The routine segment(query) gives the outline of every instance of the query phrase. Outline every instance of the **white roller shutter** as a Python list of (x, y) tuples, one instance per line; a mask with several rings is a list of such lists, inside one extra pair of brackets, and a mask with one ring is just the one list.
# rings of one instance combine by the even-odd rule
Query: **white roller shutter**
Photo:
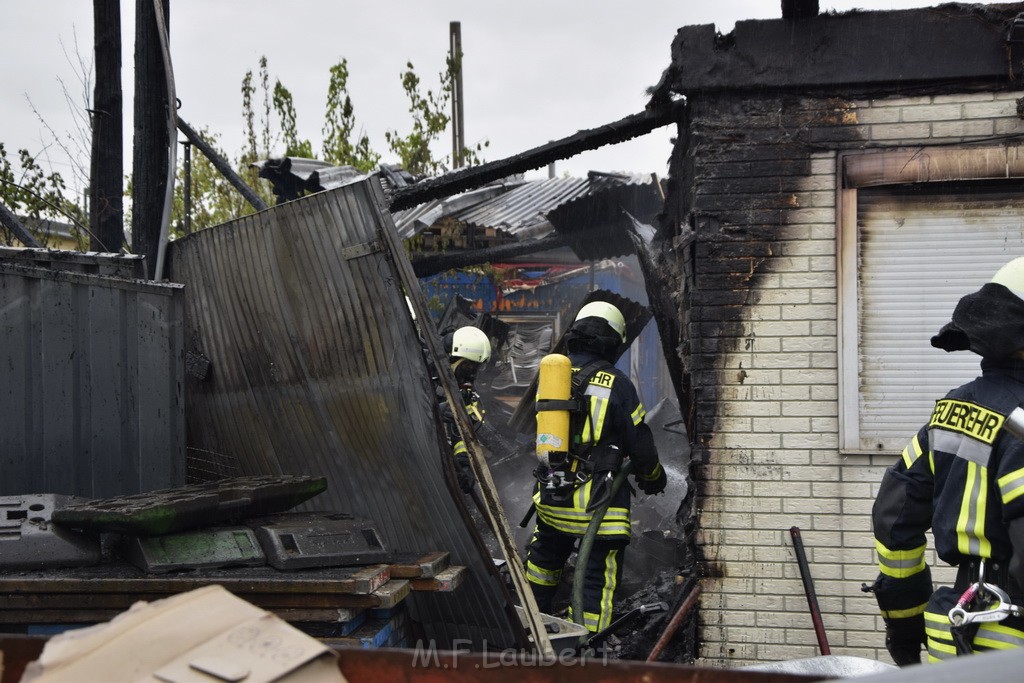
[(935, 401), (952, 388), (979, 375), (979, 357), (971, 352), (948, 353), (931, 347), (930, 339), (947, 321), (961, 296), (979, 289), (1006, 260), (1024, 254), (1024, 205), (1020, 184), (974, 182), (863, 189), (858, 192), (858, 359), (859, 371), (858, 410), (859, 448), (866, 451), (893, 451), (901, 449), (912, 434), (927, 420)]

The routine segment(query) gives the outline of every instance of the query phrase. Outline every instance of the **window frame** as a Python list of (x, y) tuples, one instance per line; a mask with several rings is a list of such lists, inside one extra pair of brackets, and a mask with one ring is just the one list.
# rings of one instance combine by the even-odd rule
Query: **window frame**
[[(839, 452), (844, 455), (872, 455), (885, 452), (862, 447), (859, 426), (860, 385), (859, 348), (859, 276), (857, 260), (859, 251), (858, 208), (858, 191), (862, 188), (933, 182), (997, 180), (1024, 178), (1024, 146), (989, 145), (973, 146), (927, 146), (901, 147), (877, 150), (842, 151), (837, 154), (836, 210), (837, 342), (839, 414)], [(909, 435), (920, 425), (910, 425)]]

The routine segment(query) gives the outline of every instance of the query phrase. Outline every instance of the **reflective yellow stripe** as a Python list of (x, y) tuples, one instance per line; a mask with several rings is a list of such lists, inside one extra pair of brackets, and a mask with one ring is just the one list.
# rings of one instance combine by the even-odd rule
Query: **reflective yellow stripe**
[(558, 586), (560, 579), (562, 570), (549, 570), (541, 567), (527, 560), (526, 567), (528, 580), (532, 583), (544, 586)]
[(923, 603), (915, 607), (898, 610), (882, 610), (881, 613), (883, 617), (890, 618), (904, 618), (918, 615), (924, 613), (927, 603)]
[(613, 599), (617, 584), (618, 557), (619, 549), (609, 551), (605, 560), (604, 585), (602, 592), (600, 606), (601, 611), (599, 623), (599, 629), (607, 628), (610, 624), (613, 610)]
[(957, 656), (955, 645), (943, 643), (929, 638), (927, 642), (928, 653), (930, 662), (942, 661)]
[(910, 550), (890, 550), (876, 539), (876, 547), (880, 572), (894, 578), (906, 578), (914, 575), (924, 570), (926, 566), (924, 554), (926, 549), (926, 544)]
[(596, 632), (599, 628), (601, 616), (602, 615), (584, 611), (584, 625), (589, 631)]
[(650, 474), (642, 476), (639, 478), (645, 481), (652, 481), (656, 479), (660, 476), (662, 469), (660, 462), (658, 462), (655, 467)]
[(922, 455), (922, 449), (917, 435), (915, 435), (902, 452), (902, 457), (906, 468), (910, 469), (915, 461)]
[[(577, 510), (541, 504), (535, 499), (538, 517), (547, 524), (559, 531), (574, 535), (583, 535), (586, 531), (592, 518), (592, 514), (583, 510)], [(631, 524), (629, 510), (625, 508), (609, 508), (597, 531), (598, 536), (631, 536)]]
[(604, 423), (609, 403), (608, 399), (591, 396), (590, 401), (591, 408), (590, 413), (593, 425), (593, 434), (592, 441), (596, 443), (600, 441), (602, 435)]
[(592, 486), (592, 479), (586, 482), (583, 486), (578, 487), (574, 495), (574, 508), (577, 510), (585, 510), (590, 497)]
[(958, 550), (963, 554), (978, 557), (991, 557), (991, 545), (985, 534), (985, 511), (987, 500), (987, 468), (980, 466), (976, 463), (967, 461), (967, 474), (960, 513), (956, 526)]
[(1000, 491), (1002, 502), (1006, 504), (1024, 494), (1024, 467), (1001, 477), (997, 481)]
[(458, 455), (464, 453), (468, 453), (468, 450), (464, 441), (460, 439), (453, 448), (453, 454)]
[(934, 477), (935, 471), (934, 451), (930, 450), (928, 454), (929, 459), (929, 463), (930, 471)]
[(639, 425), (644, 418), (646, 414), (646, 412), (641, 403), (637, 405), (636, 409), (632, 412), (631, 417), (634, 425)]
[(999, 623), (989, 622), (991, 623), (982, 623), (973, 641), (975, 645), (992, 649), (1012, 649), (1024, 647), (1024, 631), (1003, 625)]

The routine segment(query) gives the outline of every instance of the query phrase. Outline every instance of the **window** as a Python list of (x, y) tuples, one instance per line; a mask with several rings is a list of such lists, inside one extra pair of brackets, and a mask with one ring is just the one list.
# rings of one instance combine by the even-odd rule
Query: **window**
[(943, 148), (937, 151), (850, 155), (842, 158), (843, 182), (839, 211), (840, 219), (840, 444), (845, 452), (897, 452), (928, 417), (935, 402), (950, 389), (979, 375), (979, 356), (969, 352), (947, 353), (931, 346), (930, 339), (948, 321), (959, 298), (978, 289), (1007, 260), (1024, 252), (1024, 189), (1019, 181), (1006, 180), (1016, 169), (1006, 162), (1008, 150)]

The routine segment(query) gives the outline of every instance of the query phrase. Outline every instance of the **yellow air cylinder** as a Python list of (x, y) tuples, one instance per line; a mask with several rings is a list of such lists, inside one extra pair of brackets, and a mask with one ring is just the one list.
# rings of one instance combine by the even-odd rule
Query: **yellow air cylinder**
[[(568, 453), (570, 442), (570, 414), (567, 409), (551, 410), (538, 409), (537, 416), (536, 456), (544, 463), (549, 463), (550, 453)], [(572, 369), (570, 360), (566, 355), (556, 354), (549, 354), (542, 359), (540, 363), (537, 394), (538, 408), (543, 407), (545, 401), (569, 401), (571, 394)]]

